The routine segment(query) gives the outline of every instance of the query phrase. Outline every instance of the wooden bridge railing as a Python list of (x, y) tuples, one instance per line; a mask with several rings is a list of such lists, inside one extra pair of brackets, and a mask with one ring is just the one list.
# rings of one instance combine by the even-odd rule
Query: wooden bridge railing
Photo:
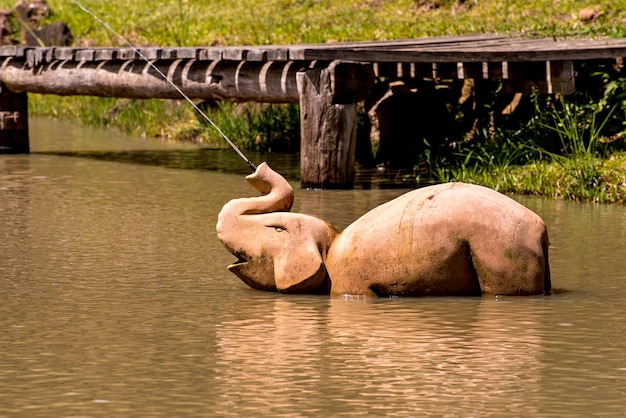
[[(626, 39), (597, 39), (573, 40), (529, 39), (504, 35), (476, 35), (472, 36), (440, 37), (395, 41), (279, 46), (168, 48), (141, 48), (140, 52), (190, 97), (195, 99), (247, 101), (300, 104), (301, 114), (301, 177), (303, 187), (351, 187), (353, 181), (356, 135), (356, 104), (368, 97), (375, 84), (382, 80), (430, 79), (480, 79), (501, 80), (510, 91), (527, 92), (534, 88), (544, 93), (572, 93), (575, 89), (574, 63), (578, 61), (621, 59), (626, 56)], [(112, 97), (181, 99), (180, 94), (168, 83), (134, 50), (126, 48), (73, 48), (0, 46), (0, 152), (28, 152), (26, 93), (107, 96)]]

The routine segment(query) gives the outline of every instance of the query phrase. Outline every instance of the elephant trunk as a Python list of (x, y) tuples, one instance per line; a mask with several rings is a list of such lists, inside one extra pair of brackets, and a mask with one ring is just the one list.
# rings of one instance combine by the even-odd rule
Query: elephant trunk
[(286, 179), (274, 171), (264, 162), (259, 165), (254, 173), (246, 177), (249, 184), (261, 193), (261, 196), (255, 197), (234, 199), (229, 202), (223, 207), (218, 216), (218, 220), (216, 228), (218, 236), (222, 242), (228, 241), (227, 236), (229, 232), (239, 231), (237, 227), (240, 216), (245, 215), (268, 213), (282, 211), (290, 211), (294, 201), (294, 193), (293, 189)]
[(242, 205), (244, 209), (243, 214), (248, 214), (267, 213), (279, 211), (290, 211), (294, 201), (294, 190), (284, 177), (274, 171), (264, 162), (259, 165), (254, 173), (245, 177), (249, 184), (262, 193), (262, 196), (256, 198), (240, 199), (245, 200), (247, 204)]

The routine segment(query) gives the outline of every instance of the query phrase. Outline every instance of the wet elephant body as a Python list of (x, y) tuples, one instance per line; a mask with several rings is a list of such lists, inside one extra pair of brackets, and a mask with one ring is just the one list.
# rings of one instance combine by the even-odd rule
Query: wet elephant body
[(326, 293), (367, 297), (397, 295), (404, 296), (479, 295), (532, 295), (549, 293), (551, 287), (548, 260), (548, 240), (546, 226), (539, 216), (513, 200), (488, 188), (460, 183), (450, 183), (422, 188), (407, 193), (368, 212), (340, 233), (333, 226), (314, 216), (289, 212), (293, 203), (293, 190), (286, 180), (262, 163), (255, 173), (247, 177), (248, 182), (262, 194), (258, 197), (236, 199), (227, 203), (219, 214), (217, 228), (218, 237), (237, 259), (228, 269), (253, 288), (290, 293)]
[(550, 290), (549, 270), (547, 256), (548, 241), (546, 227), (540, 217), (508, 197), (485, 187), (460, 183), (448, 183), (411, 191), (366, 213), (337, 236), (328, 252), (326, 267), (333, 282), (333, 293), (352, 293), (355, 288), (358, 294), (383, 296), (394, 295), (427, 296), (496, 294), (517, 295), (540, 294)]

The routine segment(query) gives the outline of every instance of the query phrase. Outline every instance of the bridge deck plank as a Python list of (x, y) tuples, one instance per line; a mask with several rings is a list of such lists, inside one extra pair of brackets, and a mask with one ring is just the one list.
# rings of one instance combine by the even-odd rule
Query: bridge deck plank
[[(579, 39), (555, 40), (550, 38), (536, 39), (507, 35), (463, 35), (387, 41), (353, 42), (318, 44), (239, 46), (217, 47), (189, 47), (183, 48), (143, 47), (138, 49), (148, 59), (182, 59), (252, 61), (339, 60), (363, 62), (430, 63), (463, 62), (506, 62), (584, 60), (626, 57), (626, 39)], [(42, 59), (93, 61), (117, 59), (140, 59), (139, 55), (131, 48), (94, 48), (50, 47), (44, 48), (13, 46), (2, 46), (0, 50), (0, 58), (12, 57), (21, 58), (33, 53)]]

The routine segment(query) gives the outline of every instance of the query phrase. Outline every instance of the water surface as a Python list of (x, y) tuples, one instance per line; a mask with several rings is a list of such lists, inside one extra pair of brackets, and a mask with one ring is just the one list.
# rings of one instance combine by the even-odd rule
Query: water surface
[[(617, 206), (584, 205), (529, 197), (516, 198), (545, 218), (550, 234), (553, 285), (562, 291), (550, 297), (510, 298), (413, 298), (353, 301), (317, 296), (281, 295), (250, 290), (225, 268), (233, 259), (215, 238), (214, 227), (218, 211), (228, 199), (255, 194), (243, 179), (247, 167), (224, 153), (173, 144), (129, 138), (111, 132), (37, 119), (31, 121), (31, 155), (0, 157), (0, 416), (32, 417), (43, 416), (257, 416), (261, 417), (364, 416), (462, 416), (623, 417), (626, 404), (626, 208)], [(296, 183), (296, 209), (316, 214), (342, 228), (366, 211), (406, 190), (301, 191)], [(278, 170), (297, 174), (297, 162), (275, 155)]]

